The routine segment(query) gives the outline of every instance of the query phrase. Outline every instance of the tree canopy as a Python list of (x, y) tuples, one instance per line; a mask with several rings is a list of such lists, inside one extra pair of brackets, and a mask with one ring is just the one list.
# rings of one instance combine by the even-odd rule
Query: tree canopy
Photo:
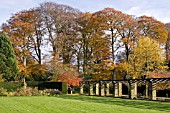
[(160, 72), (167, 68), (164, 63), (164, 56), (165, 56), (162, 49), (159, 46), (158, 42), (148, 37), (143, 37), (141, 38), (140, 38), (136, 45), (134, 47), (131, 56), (130, 54), (129, 67), (128, 74), (131, 74), (133, 78), (141, 78), (143, 76), (149, 76), (149, 72)]
[[(122, 79), (127, 75), (137, 78), (157, 70), (164, 70), (164, 54), (162, 54), (161, 49), (165, 47), (166, 43), (167, 52), (166, 56), (168, 57), (169, 53), (169, 42), (167, 42), (168, 34), (167, 29), (165, 29), (165, 24), (152, 17), (145, 16), (137, 17), (126, 14), (113, 8), (107, 8), (93, 13), (87, 12), (84, 13), (76, 9), (66, 5), (59, 4), (52, 2), (45, 2), (36, 7), (27, 10), (23, 10), (13, 14), (7, 22), (2, 25), (2, 30), (8, 34), (13, 44), (17, 59), (20, 74), (23, 71), (32, 78), (32, 74), (35, 79), (40, 78), (41, 75), (49, 80), (54, 80), (59, 81), (60, 77), (57, 75), (74, 75), (75, 72), (77, 77), (81, 77), (85, 79), (94, 79), (98, 80), (103, 79), (113, 79), (112, 75), (114, 74), (114, 79)], [(66, 72), (59, 74), (63, 67), (69, 68), (66, 66), (72, 67)], [(70, 71), (74, 67), (74, 71)], [(62, 67), (60, 67), (61, 63)]]

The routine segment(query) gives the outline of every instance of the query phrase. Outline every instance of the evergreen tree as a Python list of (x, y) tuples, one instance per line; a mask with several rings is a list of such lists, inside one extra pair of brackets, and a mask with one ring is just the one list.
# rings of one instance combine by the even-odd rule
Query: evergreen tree
[(0, 34), (0, 74), (5, 81), (9, 81), (14, 80), (14, 77), (18, 74), (18, 70), (17, 63), (14, 53), (13, 47), (8, 36), (4, 33)]

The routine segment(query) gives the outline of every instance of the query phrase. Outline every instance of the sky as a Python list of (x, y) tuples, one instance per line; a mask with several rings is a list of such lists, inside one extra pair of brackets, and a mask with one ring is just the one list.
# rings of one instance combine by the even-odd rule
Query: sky
[(56, 2), (56, 3), (68, 5), (74, 8), (76, 8), (83, 12), (95, 12), (103, 9), (107, 7), (113, 8), (117, 10), (121, 11), (128, 14), (133, 15), (139, 16), (144, 15), (151, 16), (160, 21), (164, 23), (170, 23), (170, 0), (1, 0), (0, 3), (0, 25), (10, 18), (12, 14), (14, 14), (22, 10), (26, 10), (31, 8), (36, 7), (41, 3), (50, 1), (52, 2)]

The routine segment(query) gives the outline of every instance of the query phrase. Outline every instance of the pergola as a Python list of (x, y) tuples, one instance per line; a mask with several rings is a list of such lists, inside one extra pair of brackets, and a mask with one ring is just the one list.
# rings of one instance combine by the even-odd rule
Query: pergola
[[(80, 82), (80, 94), (81, 94), (85, 93), (83, 91), (85, 85), (89, 86), (88, 87), (88, 95), (106, 96), (112, 95), (114, 97), (122, 97), (122, 84), (124, 83), (128, 84), (128, 98), (135, 99), (137, 99), (137, 84), (140, 83), (144, 84), (145, 86), (145, 98), (149, 100), (157, 100), (156, 91), (156, 85), (157, 83), (161, 83), (170, 82), (170, 78), (150, 78), (146, 79), (138, 79), (120, 80), (108, 80), (90, 81), (84, 81)], [(112, 84), (113, 94), (110, 94), (110, 84)], [(95, 94), (94, 91), (94, 86), (95, 88)]]

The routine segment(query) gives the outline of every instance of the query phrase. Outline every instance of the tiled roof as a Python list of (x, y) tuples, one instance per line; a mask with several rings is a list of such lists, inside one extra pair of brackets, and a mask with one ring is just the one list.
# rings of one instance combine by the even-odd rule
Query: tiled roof
[(151, 78), (170, 78), (170, 72), (168, 71), (166, 72), (157, 72), (159, 73), (150, 72), (149, 75)]

